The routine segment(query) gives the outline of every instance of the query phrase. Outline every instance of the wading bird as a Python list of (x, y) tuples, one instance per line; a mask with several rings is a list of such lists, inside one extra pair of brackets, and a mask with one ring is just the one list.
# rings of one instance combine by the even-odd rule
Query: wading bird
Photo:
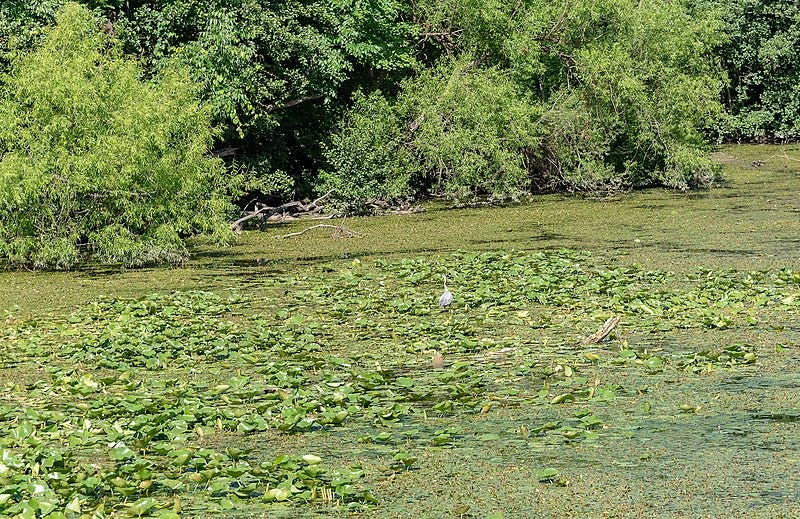
[(452, 293), (448, 290), (446, 282), (446, 277), (443, 273), (444, 292), (440, 297), (438, 303), (440, 307), (445, 308), (449, 307), (453, 301), (453, 297)]

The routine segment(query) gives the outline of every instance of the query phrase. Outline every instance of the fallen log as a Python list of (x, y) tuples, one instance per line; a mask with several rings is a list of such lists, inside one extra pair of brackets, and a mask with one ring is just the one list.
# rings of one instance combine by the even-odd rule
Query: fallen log
[(252, 211), (231, 223), (232, 229), (237, 232), (242, 231), (245, 223), (256, 218), (261, 222), (265, 221), (274, 215), (280, 214), (284, 215), (289, 214), (296, 216), (318, 214), (322, 209), (320, 202), (330, 195), (334, 191), (332, 190), (316, 199), (307, 203), (300, 201), (294, 201), (285, 203), (275, 207), (264, 206)]

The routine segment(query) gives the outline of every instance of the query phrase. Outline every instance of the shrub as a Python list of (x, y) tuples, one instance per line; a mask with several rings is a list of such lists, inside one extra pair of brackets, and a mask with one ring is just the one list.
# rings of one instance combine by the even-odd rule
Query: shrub
[(221, 238), (226, 235), (227, 204), (223, 187), (223, 164), (206, 153), (214, 136), (209, 113), (196, 102), (196, 88), (179, 68), (166, 68), (150, 81), (141, 81), (142, 71), (137, 63), (122, 56), (114, 39), (103, 33), (91, 11), (71, 2), (58, 13), (56, 25), (47, 31), (42, 46), (15, 59), (0, 88), (0, 261), (8, 266), (67, 268), (90, 256), (104, 262), (132, 265), (164, 261), (180, 261), (187, 253), (182, 238), (204, 232)]
[(471, 200), (481, 195), (499, 199), (511, 199), (528, 190), (530, 182), (526, 171), (525, 152), (538, 147), (539, 141), (535, 121), (540, 112), (500, 70), (475, 68), (468, 57), (457, 60), (444, 60), (437, 66), (404, 83), (395, 104), (379, 93), (358, 97), (345, 125), (332, 138), (326, 155), (332, 169), (323, 176), (322, 190), (335, 189), (334, 197), (342, 208), (358, 211), (369, 199), (380, 199), (392, 202), (423, 194), (444, 194), (456, 199)]
[(354, 107), (349, 113), (340, 130), (333, 134), (324, 151), (330, 167), (321, 173), (318, 190), (322, 192), (332, 191), (330, 199), (335, 209), (348, 213), (365, 213), (369, 201), (380, 200), (396, 203), (401, 202), (412, 195), (410, 158), (404, 151), (402, 124), (394, 106), (378, 91), (369, 96), (356, 93)]
[(0, 71), (5, 71), (10, 62), (20, 52), (31, 47), (40, 40), (45, 27), (52, 24), (56, 14), (65, 2), (61, 0), (38, 0), (34, 2), (27, 0), (3, 0), (0, 4)]
[(444, 59), (434, 68), (427, 70), (414, 80), (406, 81), (397, 103), (397, 109), (406, 126), (405, 144), (407, 153), (413, 157), (422, 184), (435, 194), (446, 194), (452, 198), (469, 200), (479, 196), (500, 200), (512, 199), (528, 189), (530, 184), (526, 168), (526, 153), (540, 146), (540, 127), (536, 124), (542, 110), (497, 67), (477, 67), (474, 56), (466, 55), (456, 60)]
[[(417, 16), (439, 46), (441, 57), (416, 77), (403, 82), (395, 99), (374, 96), (357, 102), (346, 124), (332, 140), (327, 157), (334, 171), (326, 177), (369, 188), (370, 196), (380, 196), (383, 179), (395, 179), (411, 194), (444, 194), (459, 200), (475, 198), (512, 199), (532, 189), (605, 190), (658, 184), (681, 189), (709, 185), (718, 171), (706, 155), (702, 129), (711, 126), (722, 114), (718, 96), (723, 74), (709, 53), (722, 38), (714, 12), (692, 14), (681, 2), (622, 0), (580, 0), (564, 6), (543, 0), (520, 3), (489, 0), (455, 3), (445, 0), (432, 0), (418, 4)], [(349, 198), (350, 206), (358, 206), (360, 198)], [(339, 196), (348, 197), (352, 190), (343, 188)]]
[[(606, 0), (601, 2), (580, 2), (566, 15), (564, 48), (547, 50), (547, 57), (558, 58), (561, 68), (559, 88), (550, 95), (555, 112), (565, 106), (582, 114), (582, 138), (556, 147), (566, 151), (568, 166), (575, 157), (586, 157), (578, 166), (563, 168), (563, 182), (569, 186), (587, 177), (616, 186), (664, 185), (682, 189), (705, 186), (717, 176), (707, 157), (702, 130), (724, 115), (717, 96), (724, 78), (710, 53), (721, 39), (720, 24), (712, 12), (692, 15), (679, 2)], [(547, 119), (554, 135), (564, 135), (559, 118), (550, 114)]]

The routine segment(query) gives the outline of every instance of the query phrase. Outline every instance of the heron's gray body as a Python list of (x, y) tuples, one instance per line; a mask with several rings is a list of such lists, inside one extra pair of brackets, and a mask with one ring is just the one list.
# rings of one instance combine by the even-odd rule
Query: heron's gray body
[(446, 283), (446, 277), (447, 276), (443, 275), (444, 289), (444, 293), (440, 297), (438, 303), (440, 307), (445, 308), (449, 307), (453, 301), (453, 297), (452, 293), (448, 289)]
[(444, 293), (440, 296), (438, 304), (442, 307), (446, 307), (450, 305), (453, 301), (453, 296), (452, 294), (449, 290), (445, 289)]

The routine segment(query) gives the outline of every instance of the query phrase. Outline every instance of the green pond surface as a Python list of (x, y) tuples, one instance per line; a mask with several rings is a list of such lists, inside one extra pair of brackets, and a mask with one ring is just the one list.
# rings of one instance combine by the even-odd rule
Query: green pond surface
[[(443, 210), (436, 205), (419, 214), (323, 221), (357, 231), (358, 238), (333, 238), (326, 228), (283, 239), (320, 221), (276, 223), (263, 232), (245, 232), (237, 243), (221, 251), (196, 242), (192, 259), (182, 268), (0, 273), (0, 388), (0, 516), (39, 507), (35, 513), (138, 515), (205, 517), (799, 517), (800, 508), (800, 146), (731, 146), (716, 150), (726, 181), (711, 190), (685, 192), (646, 190), (600, 198), (546, 195), (515, 206)], [(614, 315), (621, 323), (599, 345), (581, 342)], [(456, 299), (449, 311), (438, 309), (442, 273)], [(46, 479), (48, 465), (60, 476)], [(44, 480), (47, 490), (29, 487)]]
[(535, 197), (529, 204), (477, 209), (431, 210), (420, 214), (322, 221), (327, 224), (341, 224), (363, 235), (356, 239), (331, 239), (329, 231), (315, 230), (297, 238), (280, 239), (283, 235), (309, 227), (309, 222), (279, 223), (264, 232), (246, 233), (234, 246), (220, 250), (197, 245), (193, 259), (182, 269), (142, 269), (120, 273), (117, 269), (101, 269), (71, 273), (0, 273), (0, 301), (34, 311), (90, 300), (99, 294), (140, 295), (155, 289), (192, 288), (230, 289), (255, 277), (290, 272), (297, 268), (346, 258), (407, 257), (442, 254), (455, 250), (512, 249), (523, 251), (563, 248), (595, 251), (625, 263), (639, 263), (648, 268), (687, 271), (697, 267), (751, 269), (800, 266), (797, 252), (800, 246), (800, 146), (739, 146), (721, 148), (715, 155), (725, 168), (725, 182), (713, 189), (687, 192), (644, 190), (606, 198), (551, 195)]

